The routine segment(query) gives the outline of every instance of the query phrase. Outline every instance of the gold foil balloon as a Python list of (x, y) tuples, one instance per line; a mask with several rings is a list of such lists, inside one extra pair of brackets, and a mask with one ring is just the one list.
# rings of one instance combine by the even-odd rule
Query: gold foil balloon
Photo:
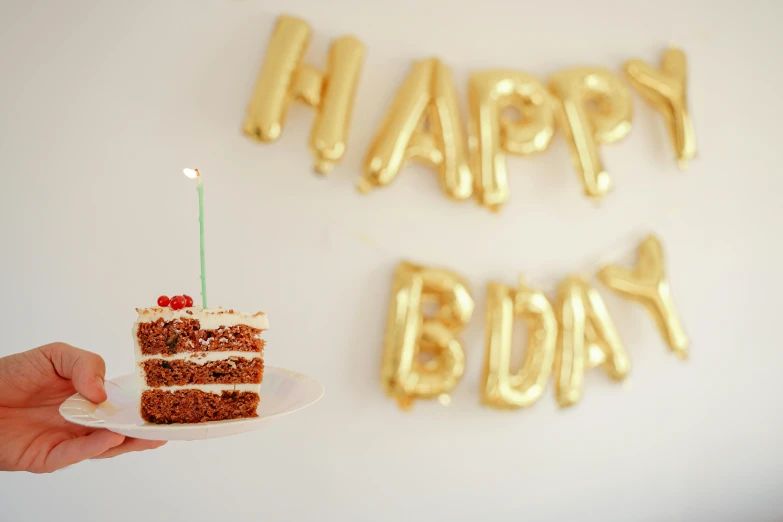
[(364, 167), (364, 175), (357, 185), (363, 194), (375, 187), (385, 186), (392, 182), (408, 160), (418, 160), (435, 168), (438, 172), (442, 188), (449, 197), (456, 200), (463, 200), (471, 196), (473, 179), (470, 168), (466, 137), (460, 116), (458, 99), (451, 71), (436, 58), (414, 63), (411, 71), (398, 92), (369, 150)]
[[(496, 212), (509, 198), (508, 178), (504, 154), (508, 153), (525, 156), (542, 152), (548, 147), (555, 130), (554, 105), (552, 98), (542, 83), (533, 76), (513, 71), (488, 71), (471, 74), (469, 81), (469, 100), (472, 134), (476, 148), (475, 190), (480, 204)], [(506, 113), (510, 110), (518, 111), (519, 119), (512, 118)]]
[(682, 359), (687, 356), (689, 342), (674, 304), (670, 285), (665, 273), (664, 258), (661, 243), (654, 235), (650, 235), (639, 244), (638, 251), (638, 260), (636, 266), (632, 269), (612, 265), (602, 268), (597, 275), (601, 282), (624, 297), (638, 301), (646, 307), (654, 319), (662, 335), (673, 352)]
[(631, 128), (632, 104), (629, 90), (616, 75), (607, 70), (596, 68), (576, 68), (557, 73), (551, 77), (549, 82), (550, 88), (559, 101), (557, 113), (559, 125), (564, 134), (575, 165), (581, 177), (585, 193), (591, 197), (599, 199), (608, 193), (612, 186), (610, 174), (605, 170), (599, 154), (598, 145), (617, 142), (628, 134)]
[[(543, 393), (552, 368), (558, 331), (558, 324), (550, 303), (542, 292), (529, 289), (522, 281), (516, 291), (500, 283), (490, 282), (487, 288), (488, 298), (486, 321), (486, 333), (485, 358), (482, 379), (482, 403), (498, 408), (517, 408), (531, 406)], [(515, 316), (523, 318), (526, 322), (528, 335), (524, 364), (515, 374), (510, 374), (513, 325)]]
[(629, 359), (603, 300), (597, 290), (592, 287), (582, 277), (570, 276), (560, 283), (558, 290), (560, 331), (558, 339), (558, 348), (555, 363), (555, 389), (557, 401), (562, 408), (575, 404), (581, 399), (584, 374), (586, 370), (600, 365), (612, 379), (620, 381), (625, 378), (629, 371)]
[[(427, 268), (404, 262), (395, 270), (385, 338), (381, 375), (382, 385), (387, 395), (394, 398), (403, 409), (412, 408), (413, 400), (447, 396), (457, 384), (464, 373), (465, 363), (464, 348), (457, 335), (470, 320), (474, 307), (474, 303), (466, 283), (456, 274), (447, 270)], [(424, 317), (423, 307), (428, 302), (434, 302), (438, 309), (432, 317)], [(421, 354), (427, 354), (433, 357), (427, 361), (422, 360)]]
[(689, 161), (695, 157), (696, 150), (695, 133), (686, 100), (686, 57), (682, 50), (672, 48), (664, 52), (660, 71), (638, 59), (632, 59), (625, 64), (625, 71), (633, 86), (642, 97), (664, 117), (681, 170), (685, 170)]
[(315, 157), (315, 171), (326, 175), (342, 159), (345, 151), (354, 100), (364, 54), (364, 45), (353, 37), (340, 37), (333, 42), (330, 48), (326, 71), (322, 72), (302, 62), (302, 58), (308, 46), (311, 30), (303, 20), (281, 15), (277, 22), (248, 108), (243, 130), (246, 135), (263, 142), (272, 142), (280, 137), (289, 105), (292, 100), (299, 100), (316, 109), (316, 115), (310, 138), (310, 147)]

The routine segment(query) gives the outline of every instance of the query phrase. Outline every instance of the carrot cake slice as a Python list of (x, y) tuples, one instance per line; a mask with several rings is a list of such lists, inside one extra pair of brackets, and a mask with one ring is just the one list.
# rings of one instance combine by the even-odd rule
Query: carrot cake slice
[(133, 328), (139, 379), (140, 413), (145, 421), (159, 424), (194, 423), (251, 417), (255, 417), (264, 368), (263, 355), (265, 341), (261, 335), (268, 327), (268, 321), (265, 313), (248, 314), (222, 309), (153, 307), (137, 309), (138, 318)]

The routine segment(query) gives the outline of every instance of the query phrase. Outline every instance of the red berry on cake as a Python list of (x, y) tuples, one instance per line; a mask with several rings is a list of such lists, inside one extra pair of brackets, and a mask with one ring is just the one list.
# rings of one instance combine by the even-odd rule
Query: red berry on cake
[(184, 298), (185, 302), (185, 307), (192, 307), (194, 303), (193, 299), (190, 296), (186, 295), (181, 296)]
[(181, 309), (185, 307), (186, 299), (182, 296), (175, 296), (171, 298), (170, 302), (170, 306), (173, 310), (177, 310)]
[(165, 295), (160, 295), (162, 296), (158, 297), (157, 302), (158, 306), (163, 307), (168, 306), (170, 302), (170, 301), (169, 297)]

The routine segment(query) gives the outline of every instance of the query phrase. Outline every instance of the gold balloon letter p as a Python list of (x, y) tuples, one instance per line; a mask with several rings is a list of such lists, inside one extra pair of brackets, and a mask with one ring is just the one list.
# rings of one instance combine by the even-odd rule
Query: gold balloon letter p
[(627, 88), (616, 75), (607, 70), (596, 68), (576, 68), (557, 73), (550, 78), (550, 87), (560, 101), (558, 113), (559, 126), (564, 132), (575, 165), (581, 176), (584, 190), (587, 195), (594, 198), (600, 198), (608, 193), (612, 186), (611, 176), (604, 168), (598, 152), (598, 144), (604, 143), (608, 144), (618, 141), (627, 135), (631, 127), (632, 104), (630, 94)]
[[(433, 398), (449, 394), (463, 376), (465, 365), (464, 348), (457, 335), (470, 320), (475, 305), (466, 284), (457, 274), (446, 270), (426, 268), (403, 262), (398, 267), (395, 272), (385, 337), (381, 376), (382, 384), (387, 395), (396, 399), (401, 408), (410, 409), (415, 398)], [(437, 309), (433, 317), (424, 317), (423, 307), (426, 302), (435, 302)], [(423, 361), (422, 354), (433, 356), (429, 361)]]
[(352, 37), (341, 37), (335, 40), (330, 48), (326, 73), (300, 62), (307, 48), (311, 31), (305, 21), (282, 15), (277, 22), (248, 109), (243, 129), (246, 135), (263, 142), (274, 142), (281, 134), (289, 103), (294, 99), (299, 100), (316, 109), (317, 113), (311, 134), (310, 146), (315, 157), (315, 171), (326, 175), (342, 158), (345, 152), (353, 104), (364, 52), (363, 44)]
[[(527, 74), (511, 71), (488, 71), (471, 74), (469, 81), (469, 98), (472, 132), (476, 142), (477, 152), (476, 191), (480, 204), (496, 212), (508, 200), (509, 191), (504, 153), (526, 156), (545, 151), (553, 136), (555, 122), (552, 97), (541, 82)], [(516, 109), (519, 120), (503, 115), (506, 109)]]

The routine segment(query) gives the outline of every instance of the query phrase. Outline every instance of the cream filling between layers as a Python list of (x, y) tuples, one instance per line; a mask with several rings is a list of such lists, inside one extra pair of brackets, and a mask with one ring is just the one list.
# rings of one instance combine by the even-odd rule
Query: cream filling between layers
[(149, 360), (164, 360), (168, 361), (177, 360), (182, 360), (201, 365), (211, 362), (225, 360), (234, 357), (245, 359), (257, 359), (263, 356), (262, 352), (232, 351), (212, 351), (208, 352), (185, 352), (172, 355), (154, 354), (156, 355), (142, 355), (139, 360), (140, 363)]
[(250, 392), (259, 394), (261, 383), (237, 384), (208, 384), (192, 385), (152, 387), (145, 384), (140, 389), (141, 392), (152, 390), (168, 391), (191, 390), (197, 390), (209, 393), (219, 394), (223, 391), (229, 391)]

